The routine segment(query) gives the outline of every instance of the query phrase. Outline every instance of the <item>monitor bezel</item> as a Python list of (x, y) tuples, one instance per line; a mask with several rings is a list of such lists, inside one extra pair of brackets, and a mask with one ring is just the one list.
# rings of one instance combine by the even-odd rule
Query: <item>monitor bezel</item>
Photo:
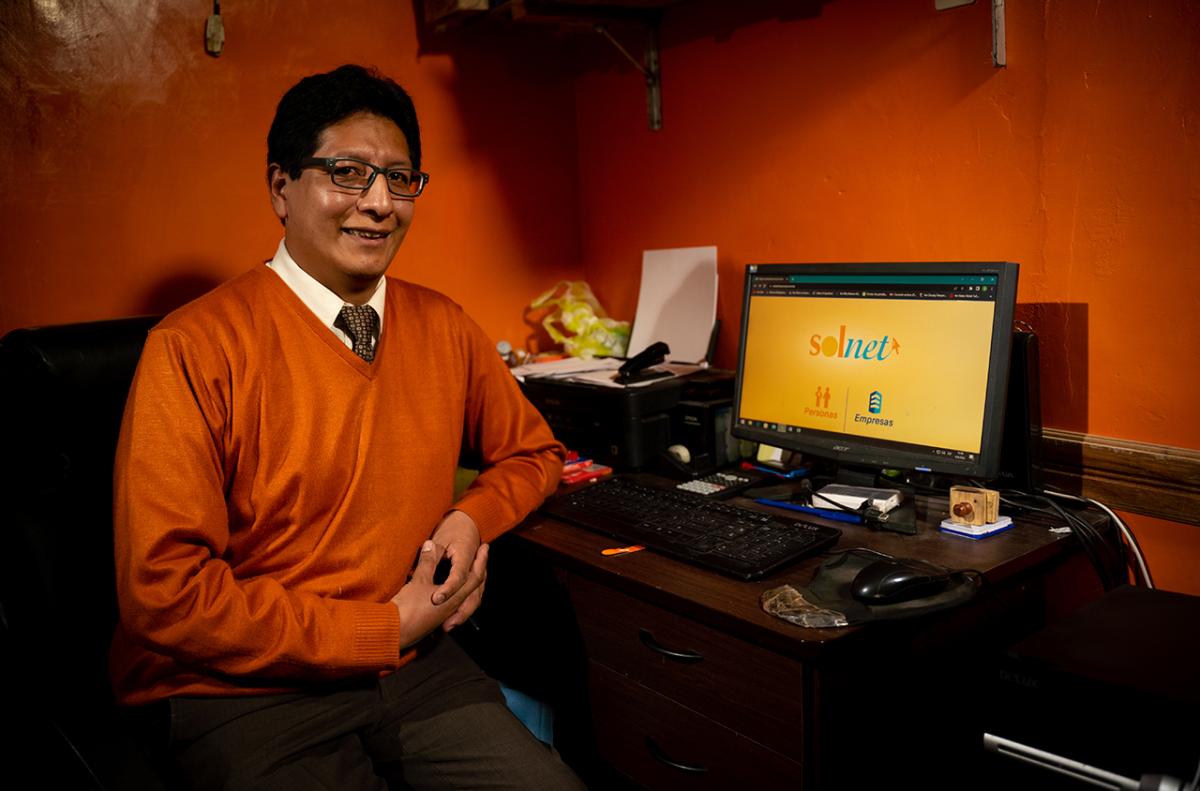
[[(944, 262), (778, 263), (747, 264), (745, 269), (731, 432), (735, 438), (753, 441), (846, 465), (879, 469), (900, 469), (985, 479), (994, 477), (999, 473), (1012, 341), (1012, 323), (1016, 300), (1019, 265), (1012, 262)], [(764, 272), (776, 274), (849, 275), (910, 274), (948, 275), (997, 275), (997, 285), (979, 453), (973, 461), (939, 456), (928, 448), (866, 437), (815, 431), (787, 434), (740, 425), (746, 339), (750, 314), (750, 280), (752, 275)]]

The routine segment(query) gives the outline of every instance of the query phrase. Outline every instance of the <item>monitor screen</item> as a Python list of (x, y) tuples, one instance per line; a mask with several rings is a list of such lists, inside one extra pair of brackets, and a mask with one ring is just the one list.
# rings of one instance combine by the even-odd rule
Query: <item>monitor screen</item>
[(1018, 266), (1012, 263), (970, 263), (776, 264), (748, 265), (746, 272), (735, 398), (734, 436), (855, 466), (930, 471), (962, 476), (993, 477), (998, 469), (1007, 383)]

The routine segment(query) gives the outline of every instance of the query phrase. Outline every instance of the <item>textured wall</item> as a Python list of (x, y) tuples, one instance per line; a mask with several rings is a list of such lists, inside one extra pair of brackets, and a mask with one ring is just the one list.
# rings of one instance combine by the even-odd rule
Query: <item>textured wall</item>
[[(727, 328), (738, 325), (742, 266), (753, 261), (1012, 260), (1022, 264), (1020, 300), (1037, 323), (1057, 380), (1047, 389), (1047, 421), (1056, 427), (1200, 449), (1200, 422), (1193, 418), (1196, 369), (1181, 350), (1200, 334), (1200, 74), (1200, 6), (1185, 1), (1008, 3), (1008, 68), (991, 66), (989, 2), (938, 13), (927, 0), (841, 0), (825, 4), (816, 17), (756, 20), (710, 1), (669, 13), (663, 30), (664, 130), (648, 133), (637, 75), (627, 70), (592, 71), (578, 82), (583, 250), (586, 272), (619, 315), (633, 313), (642, 248), (717, 244), (720, 252), (721, 314)], [(720, 362), (736, 360), (736, 332), (721, 338)]]
[(525, 338), (521, 307), (559, 277), (578, 273), (573, 99), (570, 80), (532, 52), (515, 58), (499, 43), (477, 42), (453, 60), (446, 55), (420, 55), (412, 4), (405, 2), (234, 2), (225, 4), (226, 51), (217, 59), (203, 53), (203, 29), (211, 4), (186, 0), (8, 0), (0, 5), (0, 278), (0, 333), (15, 327), (165, 311), (269, 257), (283, 234), (268, 205), (265, 178), (265, 134), (279, 96), (303, 75), (353, 61), (376, 66), (408, 87), (422, 120), (425, 169), (432, 173), (431, 185), (418, 203), (415, 223), (390, 272), (440, 289), (460, 300), (494, 337)]
[[(743, 264), (758, 261), (1007, 259), (1022, 263), (1020, 300), (1043, 340), (1045, 412), (1052, 427), (1200, 449), (1200, 423), (1192, 417), (1198, 375), (1190, 349), (1200, 334), (1200, 62), (1200, 9), (1188, 0), (1008, 2), (1008, 68), (991, 68), (988, 2), (937, 14), (930, 0), (771, 0), (742, 4), (703, 0), (669, 11), (663, 28), (664, 130), (648, 133), (640, 77), (626, 67), (597, 67), (576, 80), (563, 62), (530, 47), (478, 38), (449, 55), (422, 54), (410, 2), (275, 0), (226, 3), (227, 49), (217, 60), (202, 53), (205, 4), (182, 0), (7, 0), (0, 13), (0, 334), (14, 327), (164, 311), (271, 255), (281, 234), (264, 194), (265, 134), (276, 100), (301, 75), (351, 61), (375, 64), (411, 89), (421, 115), (431, 185), (392, 273), (439, 288), (462, 302), (494, 337), (524, 338), (521, 305), (558, 278), (585, 274), (617, 317), (632, 317), (643, 248), (717, 244), (720, 250), (722, 339), (717, 361), (734, 362)], [(1135, 521), (1166, 587), (1200, 592), (1192, 570), (1200, 556), (1198, 530), (1155, 520)], [(597, 63), (619, 62), (604, 48)]]
[[(1187, 0), (1007, 2), (1008, 67), (991, 67), (990, 2), (938, 13), (930, 0), (838, 0), (831, 2), (744, 4), (698, 2), (669, 12), (662, 31), (663, 131), (648, 132), (638, 76), (629, 69), (592, 70), (577, 87), (584, 269), (602, 299), (620, 318), (633, 315), (642, 249), (715, 244), (719, 247), (721, 337), (717, 362), (734, 365), (744, 264), (775, 261), (1008, 260), (1020, 262), (1020, 314), (1039, 331), (1042, 343), (1044, 413), (1049, 426), (1146, 442), (1200, 449), (1200, 422), (1194, 417), (1199, 370), (1190, 351), (1200, 335), (1200, 6)], [(1200, 555), (1200, 529), (1140, 518), (1136, 520), (1169, 586), (1200, 593), (1193, 570)]]

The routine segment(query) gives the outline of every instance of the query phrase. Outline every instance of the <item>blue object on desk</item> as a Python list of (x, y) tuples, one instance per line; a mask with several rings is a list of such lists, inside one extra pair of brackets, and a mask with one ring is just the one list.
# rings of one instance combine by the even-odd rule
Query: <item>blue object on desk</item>
[(831, 520), (858, 524), (862, 524), (862, 518), (859, 514), (835, 510), (818, 508), (785, 501), (775, 500), (764, 498), (756, 498), (755, 502), (761, 504), (809, 514)]
[(751, 469), (766, 473), (774, 477), (785, 479), (797, 479), (802, 478), (808, 475), (809, 471), (808, 467), (801, 467), (788, 470), (782, 470), (777, 468), (756, 464), (749, 462), (743, 462), (742, 467), (747, 469)]

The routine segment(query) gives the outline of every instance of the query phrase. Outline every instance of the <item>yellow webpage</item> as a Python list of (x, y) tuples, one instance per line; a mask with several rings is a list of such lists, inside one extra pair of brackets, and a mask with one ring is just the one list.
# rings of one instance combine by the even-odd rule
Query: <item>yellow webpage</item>
[(990, 348), (994, 303), (985, 301), (873, 299), (752, 296), (746, 343), (740, 417), (780, 425), (828, 431), (974, 453), (979, 453), (989, 360), (977, 350)]

